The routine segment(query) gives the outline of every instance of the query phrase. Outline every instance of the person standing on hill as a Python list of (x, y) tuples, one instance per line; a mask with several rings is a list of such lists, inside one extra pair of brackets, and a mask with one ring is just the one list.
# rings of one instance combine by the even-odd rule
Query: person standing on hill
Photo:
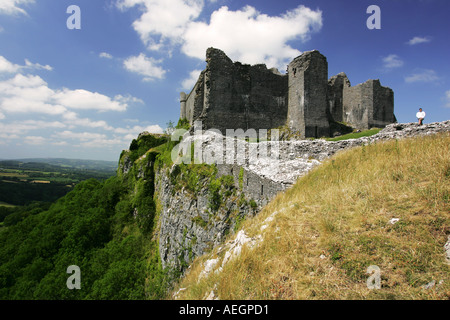
[(423, 112), (422, 108), (419, 108), (419, 112), (417, 112), (416, 116), (419, 122), (419, 125), (422, 125), (423, 123), (423, 121), (426, 115), (424, 111)]

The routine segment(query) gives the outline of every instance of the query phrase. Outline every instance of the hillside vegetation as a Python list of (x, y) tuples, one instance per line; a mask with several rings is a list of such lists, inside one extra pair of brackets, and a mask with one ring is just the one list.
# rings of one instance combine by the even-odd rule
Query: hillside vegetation
[[(151, 176), (153, 168), (145, 161), (141, 161), (142, 168), (132, 167), (128, 179), (115, 176), (103, 181), (91, 179), (79, 183), (67, 194), (52, 204), (33, 204), (17, 209), (5, 218), (0, 227), (0, 300), (47, 299), (55, 300), (84, 299), (157, 299), (165, 295), (167, 282), (167, 272), (162, 270), (159, 258), (157, 241), (153, 235), (158, 208), (153, 197)], [(69, 290), (66, 283), (69, 276), (66, 269), (73, 264), (81, 269), (81, 290)], [(136, 176), (145, 171), (148, 181), (135, 182)], [(155, 160), (149, 155), (147, 161)], [(165, 141), (155, 141), (156, 145)]]
[[(208, 296), (224, 300), (229, 299), (450, 299), (450, 266), (447, 261), (444, 247), (450, 234), (450, 209), (449, 205), (450, 183), (450, 135), (446, 133), (421, 138), (394, 140), (353, 149), (336, 155), (301, 179), (287, 192), (280, 194), (255, 217), (244, 222), (241, 227), (250, 238), (262, 240), (252, 247), (244, 246), (238, 256), (230, 260), (218, 271), (225, 254), (224, 248), (218, 248), (194, 261), (189, 271), (174, 291), (179, 299), (204, 299)], [(368, 273), (370, 265), (380, 268), (381, 288), (369, 289), (366, 281), (373, 275)], [(216, 266), (207, 277), (203, 276), (206, 262), (218, 258)]]
[[(167, 155), (176, 142), (167, 141), (167, 136), (142, 134), (131, 142), (129, 150), (123, 150), (119, 163), (122, 167), (126, 165), (126, 174), (119, 169), (119, 174), (105, 180), (89, 179), (76, 184), (71, 191), (53, 203), (32, 203), (26, 206), (15, 208), (4, 208), (4, 212), (0, 211), (0, 300), (47, 299), (55, 300), (64, 299), (106, 299), (111, 300), (140, 299), (160, 299), (165, 297), (172, 278), (178, 279), (179, 275), (175, 270), (163, 269), (159, 257), (157, 230), (159, 215), (161, 208), (154, 192), (155, 162), (162, 164), (167, 160), (159, 158)], [(77, 265), (81, 273), (81, 288), (77, 290), (70, 290), (67, 285), (68, 278), (67, 267)], [(26, 175), (22, 172), (13, 174)], [(161, 151), (153, 151), (159, 147)]]

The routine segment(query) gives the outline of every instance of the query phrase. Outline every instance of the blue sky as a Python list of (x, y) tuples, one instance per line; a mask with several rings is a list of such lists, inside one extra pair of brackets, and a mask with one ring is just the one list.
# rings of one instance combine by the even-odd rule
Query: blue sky
[[(205, 68), (205, 48), (214, 47), (224, 50), (233, 60), (251, 64), (262, 63), (284, 72), (288, 63), (302, 52), (317, 49), (327, 57), (330, 77), (344, 71), (353, 85), (372, 79), (380, 79), (382, 85), (390, 87), (395, 91), (395, 113), (399, 122), (414, 122), (417, 109), (421, 106), (427, 113), (426, 122), (450, 120), (450, 58), (449, 23), (450, 2), (446, 0), (392, 0), (388, 1), (364, 0), (260, 0), (256, 1), (208, 0), (0, 0), (0, 159), (39, 157), (59, 157), (117, 161), (121, 151), (142, 131), (162, 132), (169, 121), (177, 122), (179, 115), (179, 91), (189, 92), (200, 71)], [(369, 5), (378, 5), (381, 11), (381, 29), (368, 29), (365, 22), (371, 15), (366, 12)], [(81, 29), (69, 29), (67, 7), (77, 5), (81, 13)]]

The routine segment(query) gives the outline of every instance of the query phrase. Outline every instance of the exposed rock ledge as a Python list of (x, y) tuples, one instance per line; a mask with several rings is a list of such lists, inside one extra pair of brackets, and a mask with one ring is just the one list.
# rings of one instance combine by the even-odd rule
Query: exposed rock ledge
[[(291, 185), (300, 177), (319, 164), (325, 159), (344, 149), (370, 144), (379, 141), (434, 134), (440, 132), (448, 132), (450, 128), (450, 120), (438, 122), (422, 125), (415, 123), (398, 123), (389, 125), (377, 134), (372, 136), (333, 142), (321, 139), (311, 140), (285, 141), (273, 141), (254, 143), (250, 143), (240, 139), (225, 137), (212, 131), (207, 131), (200, 135), (194, 135), (187, 137), (184, 141), (197, 145), (202, 144), (202, 153), (201, 157), (204, 162), (211, 163), (211, 159), (220, 154), (224, 162), (230, 164), (226, 150), (230, 150), (226, 146), (234, 146), (232, 163), (239, 164), (246, 170), (283, 186), (282, 190)], [(261, 150), (269, 150), (267, 155), (262, 155)]]

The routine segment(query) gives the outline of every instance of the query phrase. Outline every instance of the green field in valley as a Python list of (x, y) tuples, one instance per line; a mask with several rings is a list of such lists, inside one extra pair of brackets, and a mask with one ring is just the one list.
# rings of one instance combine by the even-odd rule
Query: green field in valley
[(22, 160), (6, 160), (0, 161), (0, 206), (9, 207), (27, 205), (33, 202), (52, 202), (63, 196), (72, 189), (77, 184), (82, 181), (92, 178), (104, 180), (114, 175), (117, 166), (115, 162), (66, 159), (27, 159)]

